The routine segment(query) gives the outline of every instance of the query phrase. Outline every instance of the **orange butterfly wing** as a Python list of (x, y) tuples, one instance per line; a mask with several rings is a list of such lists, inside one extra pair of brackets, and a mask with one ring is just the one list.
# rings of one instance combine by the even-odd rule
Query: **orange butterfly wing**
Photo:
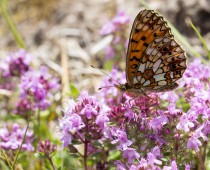
[(175, 82), (181, 78), (186, 68), (186, 58), (184, 50), (177, 43), (173, 38), (168, 37), (165, 37), (161, 38), (156, 38), (149, 46), (146, 50), (139, 65), (137, 70), (136, 71), (134, 79), (134, 87), (138, 89), (138, 86), (147, 91), (157, 91), (155, 92), (166, 91), (171, 90), (177, 87), (179, 85)]
[(171, 90), (176, 88), (179, 85), (175, 82), (180, 78), (181, 78), (186, 68), (186, 58), (184, 50), (180, 46), (174, 39), (170, 29), (167, 25), (166, 21), (160, 16), (152, 10), (142, 10), (137, 16), (135, 20), (131, 31), (128, 48), (126, 62), (126, 76), (128, 85), (131, 90), (135, 92), (139, 89), (140, 92), (147, 91), (151, 91), (158, 92)]
[(170, 28), (168, 28), (166, 21), (163, 20), (163, 17), (160, 16), (152, 10), (142, 10), (137, 16), (134, 21), (130, 35), (128, 48), (126, 60), (126, 74), (127, 82), (129, 86), (133, 86), (134, 84), (133, 80), (138, 66), (140, 61), (142, 60), (143, 53), (144, 53), (146, 49), (153, 40), (158, 37), (165, 37), (163, 36), (174, 37), (171, 33)]

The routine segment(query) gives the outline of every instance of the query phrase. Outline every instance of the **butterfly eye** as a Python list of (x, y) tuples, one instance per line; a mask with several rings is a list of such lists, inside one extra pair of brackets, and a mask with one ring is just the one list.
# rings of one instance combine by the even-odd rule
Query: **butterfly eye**
[(121, 88), (122, 91), (126, 91), (126, 86), (124, 85), (122, 85)]

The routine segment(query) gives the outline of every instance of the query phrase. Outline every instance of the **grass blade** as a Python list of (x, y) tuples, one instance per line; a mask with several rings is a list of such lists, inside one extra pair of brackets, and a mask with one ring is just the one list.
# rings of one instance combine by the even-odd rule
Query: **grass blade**
[(24, 48), (25, 46), (23, 40), (21, 36), (17, 30), (16, 26), (14, 22), (11, 17), (11, 16), (8, 11), (7, 0), (0, 0), (0, 12), (5, 19), (11, 31), (16, 42), (20, 48)]

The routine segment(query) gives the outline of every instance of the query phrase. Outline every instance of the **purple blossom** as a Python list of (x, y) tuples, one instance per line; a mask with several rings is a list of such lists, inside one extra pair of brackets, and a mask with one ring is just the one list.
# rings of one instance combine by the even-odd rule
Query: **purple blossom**
[(122, 156), (123, 158), (127, 158), (127, 162), (129, 163), (133, 163), (134, 160), (139, 158), (140, 156), (140, 154), (133, 148), (128, 148), (130, 147), (126, 148), (123, 152)]
[(49, 140), (44, 140), (46, 141), (39, 141), (38, 146), (38, 151), (44, 153), (48, 158), (50, 155), (50, 154), (56, 151), (56, 145), (52, 144)]
[(193, 123), (189, 121), (189, 119), (187, 115), (182, 115), (180, 119), (180, 121), (177, 125), (176, 128), (180, 130), (184, 130), (185, 132), (189, 132), (190, 128), (194, 127), (194, 124)]
[(52, 92), (54, 92), (59, 89), (60, 86), (57, 79), (53, 77), (52, 76), (52, 75), (48, 73), (48, 71), (47, 67), (42, 67), (41, 66), (40, 71), (29, 71), (22, 76), (21, 79), (21, 83), (19, 86), (21, 94), (20, 95), (20, 100), (29, 100), (26, 98), (32, 97), (33, 104), (34, 108), (37, 108), (43, 110), (47, 108), (50, 104), (50, 100), (48, 99), (52, 98)]
[(4, 77), (19, 76), (20, 76), (26, 72), (30, 70), (30, 66), (29, 65), (31, 61), (32, 57), (28, 52), (22, 49), (15, 53), (11, 53), (8, 57), (5, 57), (5, 62), (4, 60), (1, 64), (0, 62), (0, 71), (2, 72), (2, 76)]
[(146, 159), (142, 158), (141, 159), (139, 162), (138, 168), (141, 169), (145, 169), (146, 170), (148, 166), (150, 166), (147, 161)]
[(128, 121), (132, 120), (137, 117), (135, 114), (135, 113), (132, 109), (132, 107), (129, 103), (129, 102), (125, 104), (125, 107), (126, 111), (124, 115), (124, 116), (128, 118)]
[(166, 100), (170, 102), (170, 103), (174, 103), (178, 100), (178, 96), (173, 92), (175, 91), (170, 91), (168, 92), (160, 93), (159, 96), (162, 100)]
[(81, 117), (77, 114), (73, 114), (69, 115), (67, 118), (66, 116), (66, 121), (63, 121), (67, 123), (65, 124), (69, 126), (68, 127), (67, 130), (70, 131), (74, 131), (72, 132), (77, 131), (78, 131), (86, 126), (85, 125), (83, 122)]
[(152, 119), (149, 123), (149, 127), (150, 127), (155, 130), (158, 131), (156, 130), (161, 130), (163, 126), (164, 125), (168, 123), (169, 121), (166, 115), (162, 114), (161, 115)]
[(111, 22), (106, 22), (108, 23), (104, 24), (100, 31), (100, 34), (103, 35), (107, 35), (112, 33), (115, 32), (116, 29), (114, 24)]
[(110, 127), (109, 129), (108, 127), (105, 133), (105, 137), (110, 139), (112, 142), (110, 143), (114, 144), (118, 144), (117, 148), (120, 150), (125, 150), (129, 147), (127, 146), (130, 146), (132, 143), (133, 142), (127, 139), (127, 135), (125, 131), (118, 129), (115, 127)]
[(196, 137), (198, 136), (192, 136), (192, 137), (188, 139), (187, 146), (187, 148), (193, 148), (197, 153), (199, 150), (199, 146), (203, 146), (202, 145), (201, 141)]
[[(114, 86), (117, 82), (115, 81), (119, 81), (119, 83), (122, 83), (126, 81), (125, 76), (125, 74), (118, 74), (118, 71), (115, 69), (114, 69), (109, 73), (109, 77), (105, 77), (102, 81), (101, 87), (107, 87), (100, 90), (100, 95), (104, 103), (106, 103), (108, 105), (113, 106), (115, 104), (121, 103), (123, 96), (124, 98), (123, 94), (119, 94), (119, 92)], [(111, 76), (114, 79), (110, 79)], [(111, 86), (113, 87), (110, 87)]]
[(204, 80), (209, 78), (210, 76), (210, 70), (209, 66), (202, 64), (202, 61), (200, 59), (196, 58), (197, 59), (193, 59), (195, 60), (189, 64), (186, 71), (185, 70), (184, 78), (197, 78), (201, 80)]
[(81, 115), (86, 115), (87, 119), (91, 119), (93, 116), (97, 116), (98, 114), (97, 110), (96, 109), (91, 106), (93, 105), (88, 104), (87, 103), (81, 111)]
[(202, 131), (204, 127), (204, 125), (201, 126), (195, 130), (195, 131), (192, 136), (188, 139), (187, 146), (187, 148), (193, 148), (197, 153), (200, 149), (198, 148), (203, 145), (202, 144), (200, 140), (199, 139), (200, 137), (204, 139), (203, 140), (207, 141), (208, 139), (202, 132)]
[(106, 47), (105, 50), (105, 59), (107, 60), (112, 59), (115, 55), (115, 51), (111, 45), (110, 45)]
[[(69, 100), (68, 105), (66, 109), (64, 117), (61, 119), (59, 124), (61, 131), (61, 135), (60, 139), (63, 143), (64, 147), (67, 147), (70, 143), (71, 145), (72, 140), (85, 141), (85, 136), (89, 135), (92, 136), (93, 141), (94, 140), (100, 140), (103, 135), (102, 135), (104, 130), (105, 130), (107, 122), (109, 121), (109, 119), (106, 113), (107, 109), (106, 105), (100, 102), (96, 98), (96, 97), (88, 95), (89, 94), (85, 91), (84, 90), (78, 98), (76, 103), (71, 99)], [(91, 147), (93, 146), (88, 146)]]
[(33, 112), (34, 110), (34, 104), (27, 98), (23, 98), (21, 99), (20, 99), (16, 105), (16, 108), (14, 112), (17, 114), (24, 116), (28, 117), (27, 116), (27, 115), (29, 112)]
[(117, 164), (116, 170), (127, 170), (127, 167), (120, 161), (115, 161), (116, 166)]
[(3, 89), (11, 91), (15, 89), (16, 85), (15, 82), (12, 82), (6, 78), (5, 77), (3, 81), (5, 82), (1, 82), (0, 87), (0, 89)]
[(164, 165), (163, 170), (178, 170), (178, 168), (176, 163), (177, 162), (173, 160), (170, 164), (170, 166), (165, 166)]
[(185, 87), (186, 90), (185, 93), (188, 100), (190, 99), (190, 96), (194, 95), (196, 92), (203, 91), (208, 83), (208, 79), (210, 78), (210, 67), (201, 63), (201, 60), (197, 59), (195, 59), (193, 63), (192, 61), (188, 66), (187, 70), (186, 70), (184, 75), (183, 76), (183, 82), (181, 82), (181, 87)]
[(147, 155), (147, 159), (143, 158), (141, 158), (141, 160), (136, 164), (131, 165), (129, 169), (132, 167), (132, 169), (138, 170), (141, 169), (145, 170), (148, 169), (160, 170), (162, 169), (158, 166), (162, 165), (162, 162), (160, 160), (156, 159), (155, 155), (150, 152)]
[[(17, 150), (20, 146), (22, 142), (25, 132), (26, 129), (25, 128), (21, 129), (18, 124), (13, 124), (11, 131), (10, 129), (7, 125), (0, 129), (0, 145), (3, 149), (8, 150), (8, 149)], [(26, 134), (26, 138), (22, 146), (22, 150), (33, 151), (34, 149), (33, 145), (32, 144), (33, 132), (29, 130), (28, 130)]]
[(147, 155), (147, 158), (148, 164), (152, 165), (157, 164), (158, 165), (162, 165), (162, 162), (160, 160), (156, 159), (156, 155), (152, 154), (154, 153), (149, 152)]
[(101, 129), (104, 129), (106, 125), (107, 121), (108, 123), (110, 119), (109, 118), (106, 114), (101, 114), (97, 116), (96, 119), (96, 124), (100, 126)]
[(130, 20), (130, 19), (127, 15), (126, 16), (124, 12), (118, 12), (116, 16), (109, 22), (108, 22), (104, 25), (103, 26), (100, 31), (101, 36), (102, 35), (106, 35), (111, 34), (117, 31), (120, 31), (122, 26), (128, 24)]
[(64, 129), (60, 129), (62, 130), (62, 134), (61, 135), (60, 140), (63, 144), (64, 147), (68, 147), (69, 144), (71, 144), (73, 137), (68, 131), (64, 131)]
[(207, 118), (208, 120), (209, 116), (209, 113), (208, 115), (209, 111), (208, 100), (203, 100), (203, 98), (199, 97), (192, 97), (190, 103), (191, 106), (187, 114), (191, 117), (191, 121), (193, 121), (197, 119), (199, 117), (197, 116), (201, 114), (204, 119)]
[(59, 124), (61, 131), (61, 136), (60, 140), (63, 142), (63, 146), (66, 147), (70, 144), (73, 138), (73, 134), (77, 131), (78, 131), (83, 128), (85, 127), (85, 125), (82, 120), (80, 116), (76, 114), (66, 114), (62, 120), (61, 120)]
[(190, 170), (190, 165), (188, 164), (186, 165), (185, 166), (185, 170)]
[[(203, 133), (206, 137), (209, 133), (210, 135), (210, 123), (209, 119), (203, 123), (203, 127), (204, 125), (203, 129)], [(210, 111), (209, 114), (210, 116)]]
[(151, 152), (157, 159), (157, 157), (162, 158), (163, 156), (162, 157), (161, 152), (159, 146), (154, 146), (156, 147), (152, 148)]
[(119, 11), (116, 16), (112, 19), (112, 23), (115, 25), (119, 25), (128, 24), (130, 20), (130, 16), (129, 18), (123, 11)]
[(171, 114), (176, 114), (177, 112), (181, 112), (181, 110), (177, 109), (176, 106), (176, 102), (178, 99), (177, 93), (176, 95), (174, 92), (175, 91), (171, 91), (167, 92), (161, 93), (159, 95), (160, 99), (165, 100), (169, 102), (168, 109), (168, 110), (170, 113)]

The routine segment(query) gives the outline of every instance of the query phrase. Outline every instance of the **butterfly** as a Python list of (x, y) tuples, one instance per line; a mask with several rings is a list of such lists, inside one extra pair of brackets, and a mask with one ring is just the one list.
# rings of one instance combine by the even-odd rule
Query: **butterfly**
[(178, 87), (178, 83), (175, 82), (181, 78), (183, 74), (186, 69), (186, 56), (185, 52), (175, 40), (170, 28), (168, 26), (166, 21), (157, 13), (152, 10), (147, 10), (145, 9), (138, 14), (135, 19), (131, 30), (128, 47), (126, 59), (126, 78), (127, 82), (124, 84), (115, 84), (115, 87), (122, 92), (124, 92), (128, 95), (132, 97), (137, 97), (148, 92), (163, 92), (172, 90)]

